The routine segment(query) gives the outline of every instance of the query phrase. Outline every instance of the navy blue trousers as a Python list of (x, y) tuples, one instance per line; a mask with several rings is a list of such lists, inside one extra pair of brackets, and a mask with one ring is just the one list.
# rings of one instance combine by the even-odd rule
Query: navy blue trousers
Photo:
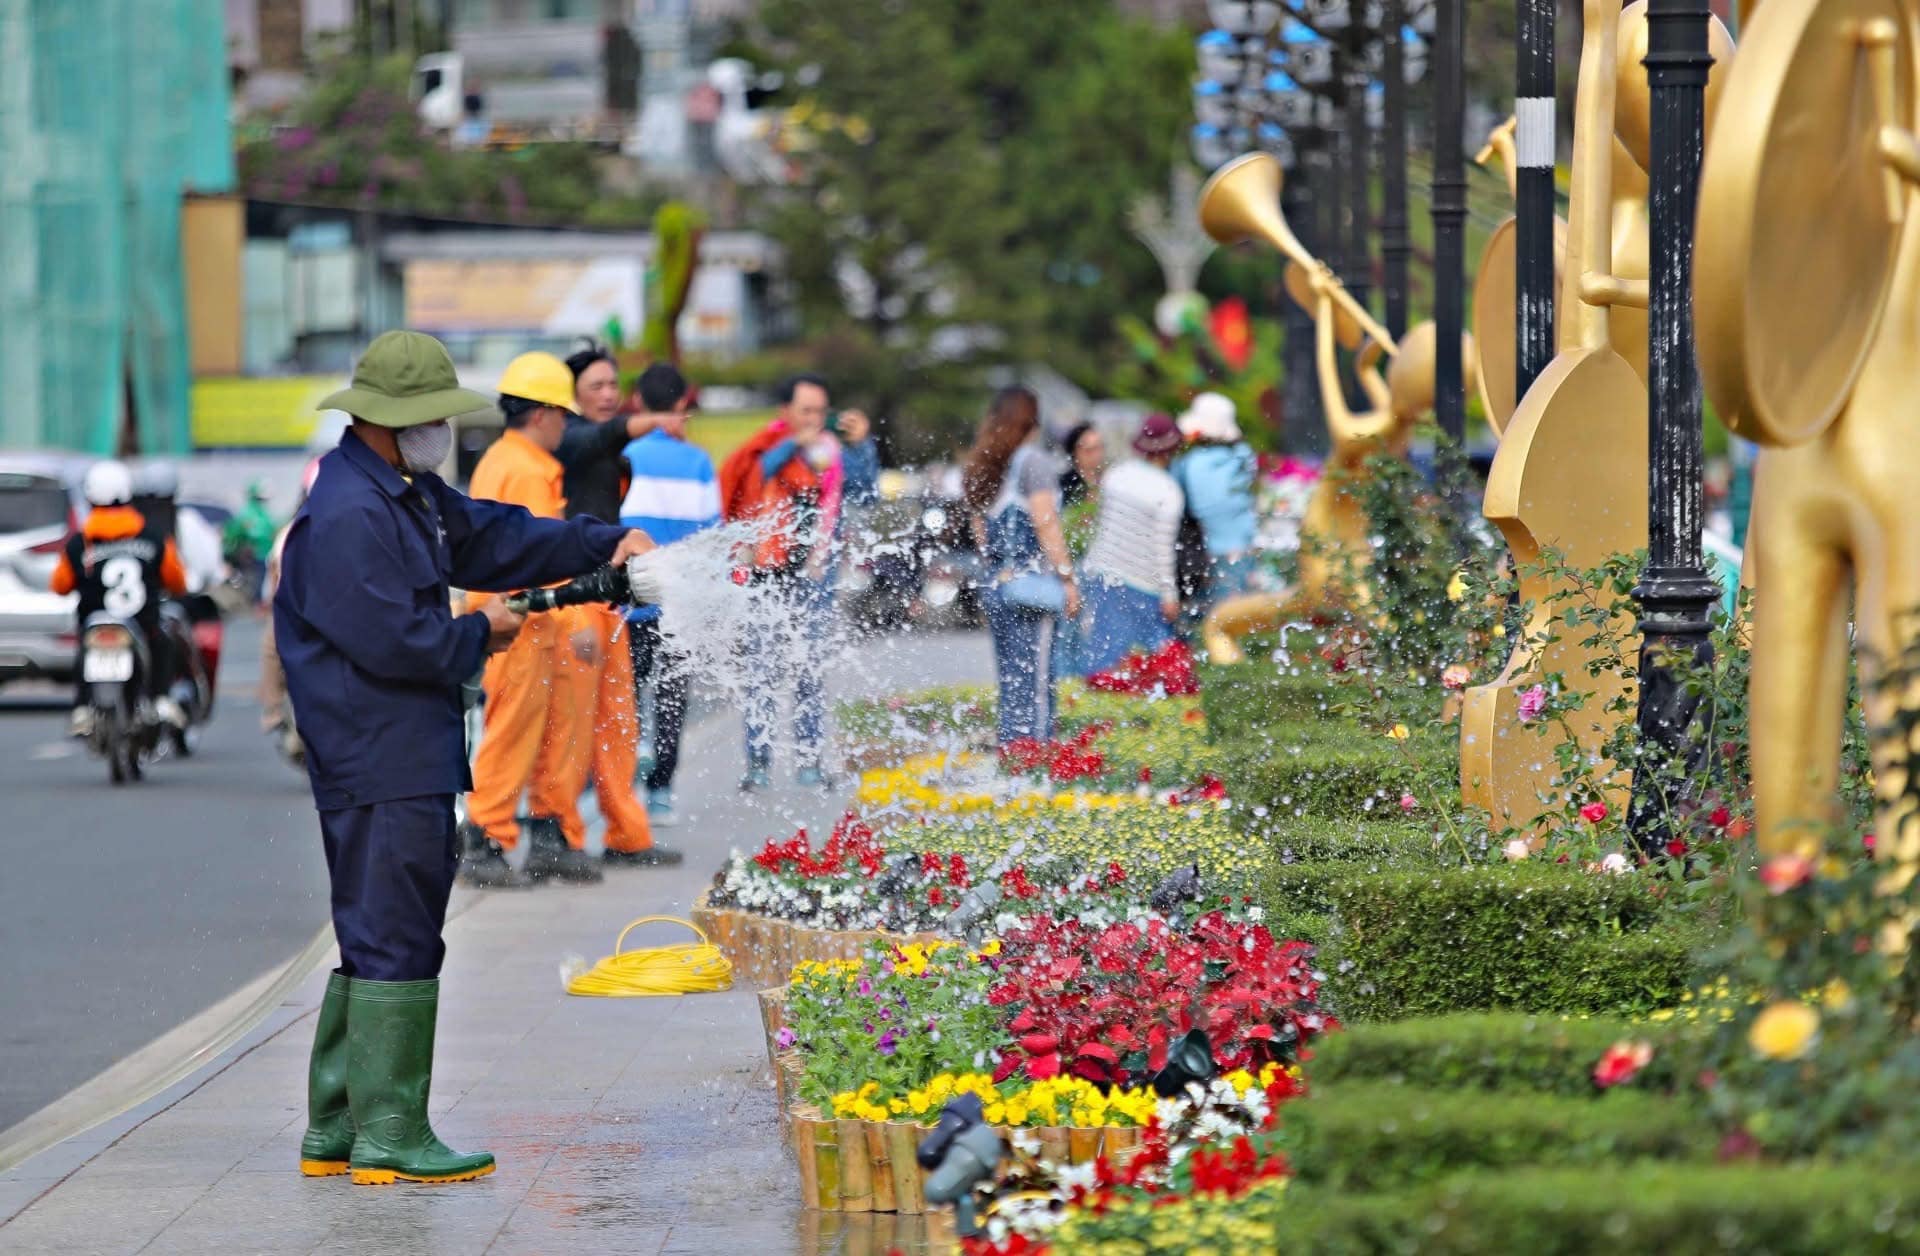
[(331, 885), (332, 916), (341, 958), (340, 972), (348, 977), (376, 981), (413, 981), (438, 977), (446, 950), (441, 933), (458, 862), (452, 794), (401, 799), (319, 813)]

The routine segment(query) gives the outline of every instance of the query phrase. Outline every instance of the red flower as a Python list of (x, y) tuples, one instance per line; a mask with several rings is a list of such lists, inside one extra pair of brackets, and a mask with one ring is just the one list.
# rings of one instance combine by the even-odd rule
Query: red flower
[(951, 885), (960, 888), (967, 888), (970, 884), (970, 873), (963, 857), (959, 853), (955, 853), (950, 856), (948, 867), (948, 878)]
[(1684, 840), (1674, 839), (1667, 842), (1664, 848), (1667, 855), (1673, 858), (1680, 858), (1688, 852), (1688, 845)]
[(1761, 866), (1760, 878), (1771, 894), (1780, 895), (1805, 883), (1812, 876), (1813, 864), (1807, 857), (1796, 854), (1776, 855)]
[(1580, 817), (1589, 824), (1597, 824), (1604, 820), (1609, 813), (1606, 805), (1602, 802), (1595, 801), (1582, 806), (1579, 810)]
[(1714, 828), (1725, 829), (1731, 821), (1731, 814), (1728, 808), (1723, 805), (1716, 808), (1709, 816), (1709, 822)]
[(1748, 818), (1743, 816), (1732, 821), (1726, 828), (1726, 834), (1728, 838), (1736, 840), (1744, 838), (1752, 832), (1752, 821)]
[(1592, 1074), (1596, 1086), (1605, 1089), (1628, 1082), (1651, 1061), (1653, 1050), (1648, 1042), (1621, 1041), (1608, 1048), (1594, 1067)]
[(1144, 765), (1139, 769), (1138, 778), (1138, 782), (1142, 784), (1152, 784), (1152, 768), (1148, 765)]
[(1862, 842), (1863, 848), (1867, 853), (1872, 854), (1876, 851), (1876, 836), (1872, 833), (1868, 833), (1863, 836)]
[(945, 905), (945, 897), (941, 887), (935, 885), (929, 892), (928, 900), (930, 906), (939, 907)]

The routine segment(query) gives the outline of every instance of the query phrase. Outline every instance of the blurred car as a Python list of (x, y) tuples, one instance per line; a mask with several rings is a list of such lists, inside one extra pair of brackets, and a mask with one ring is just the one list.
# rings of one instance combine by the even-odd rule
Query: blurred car
[(57, 454), (0, 454), (0, 683), (26, 678), (71, 681), (76, 657), (75, 596), (54, 594), (47, 588), (66, 539), (87, 512), (80, 485), (92, 458)]

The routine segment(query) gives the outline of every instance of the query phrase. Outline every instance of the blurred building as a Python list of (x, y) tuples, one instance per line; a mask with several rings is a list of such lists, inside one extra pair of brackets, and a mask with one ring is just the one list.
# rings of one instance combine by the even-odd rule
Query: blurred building
[(0, 446), (181, 451), (188, 442), (190, 360), (183, 259), (182, 202), (186, 193), (227, 190), (234, 180), (222, 0), (12, 0), (0, 6), (0, 370), (7, 402), (0, 409)]
[[(298, 448), (315, 430), (314, 402), (339, 385), (366, 341), (386, 330), (409, 326), (445, 340), (467, 385), (488, 392), (508, 359), (531, 348), (567, 352), (582, 336), (633, 340), (645, 316), (645, 277), (656, 256), (651, 233), (551, 230), (455, 223), (407, 215), (222, 197), (194, 199), (188, 206), (193, 369), (192, 441), (199, 448)], [(678, 333), (687, 352), (721, 360), (749, 354), (793, 332), (783, 279), (786, 260), (777, 245), (757, 232), (708, 232)]]
[(308, 63), (351, 38), (356, 16), (355, 0), (224, 0), (228, 61), (233, 74), (235, 106), (239, 112), (275, 106), (293, 98), (303, 86)]

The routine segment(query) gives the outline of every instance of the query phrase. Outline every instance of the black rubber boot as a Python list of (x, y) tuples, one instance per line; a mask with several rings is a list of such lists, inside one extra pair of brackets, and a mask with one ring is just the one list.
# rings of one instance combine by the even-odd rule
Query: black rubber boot
[(526, 872), (512, 867), (499, 846), (488, 838), (481, 828), (470, 823), (462, 825), (460, 830), (461, 850), (459, 877), (463, 883), (480, 888), (497, 888), (510, 889), (531, 887), (533, 880)]
[(434, 1135), (428, 1117), (439, 981), (379, 982), (355, 979), (350, 988), (351, 1019), (348, 1040), (348, 1087), (355, 1130), (350, 1159), (352, 1181), (359, 1185), (387, 1185), (399, 1180), (428, 1183), (464, 1182), (493, 1173), (495, 1160), (489, 1152), (463, 1154), (452, 1151)]
[(309, 1071), (309, 1124), (301, 1145), (300, 1168), (303, 1175), (317, 1177), (346, 1175), (355, 1134), (348, 1097), (347, 1066), (349, 1024), (348, 1017), (350, 979), (336, 971), (330, 975), (317, 1018)]
[(529, 843), (528, 873), (536, 879), (550, 877), (573, 882), (596, 882), (604, 879), (601, 863), (582, 850), (576, 850), (567, 843), (560, 822), (552, 816), (536, 816), (529, 820), (526, 827)]
[(683, 862), (684, 856), (680, 851), (655, 844), (639, 851), (621, 851), (609, 849), (604, 852), (604, 862), (611, 867), (655, 867), (678, 866)]

